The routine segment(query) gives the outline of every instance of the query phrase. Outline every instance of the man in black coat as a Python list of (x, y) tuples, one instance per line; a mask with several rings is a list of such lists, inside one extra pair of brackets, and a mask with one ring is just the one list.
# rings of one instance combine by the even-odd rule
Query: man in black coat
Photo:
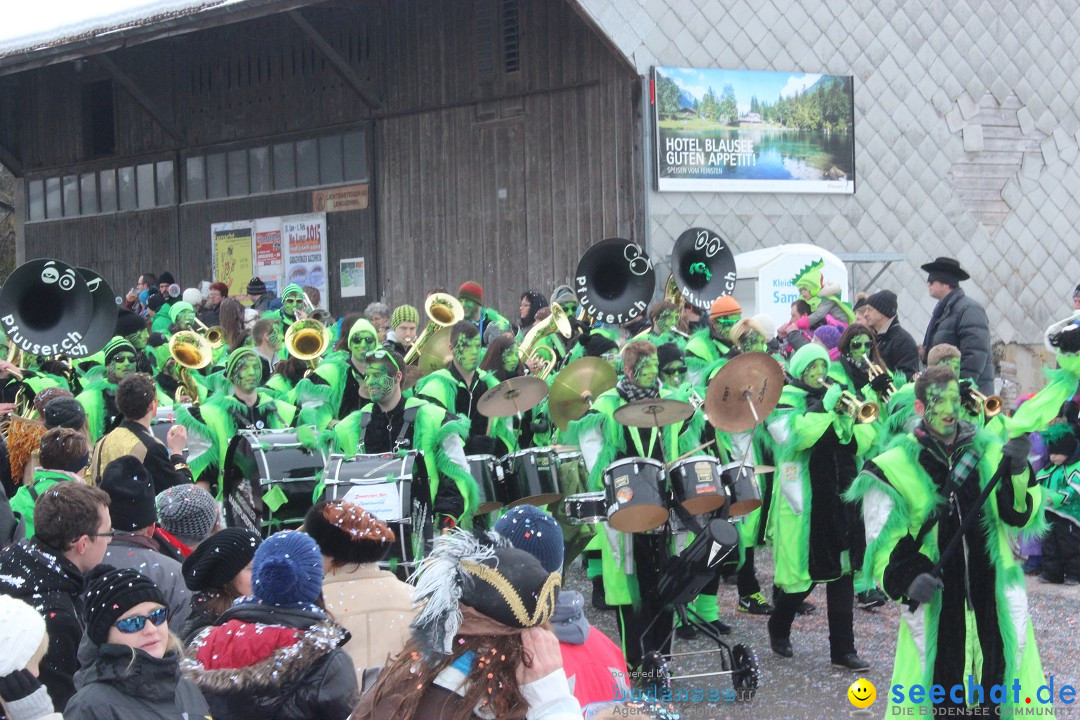
[(935, 345), (946, 343), (956, 346), (961, 352), (960, 377), (972, 380), (982, 394), (991, 395), (994, 391), (994, 371), (991, 353), (988, 319), (984, 308), (966, 295), (959, 287), (959, 282), (971, 278), (955, 258), (939, 257), (935, 261), (921, 266), (928, 274), (927, 284), (930, 296), (938, 301), (930, 320), (920, 352), (925, 361), (925, 353)]
[(919, 359), (916, 340), (900, 325), (897, 314), (897, 296), (890, 290), (882, 290), (868, 296), (862, 311), (866, 322), (876, 334), (877, 347), (889, 371), (902, 373), (910, 380), (919, 369)]
[(75, 692), (73, 677), (79, 667), (77, 652), (84, 630), (83, 575), (101, 562), (112, 536), (109, 495), (99, 489), (76, 482), (60, 482), (39, 498), (34, 507), (35, 539), (21, 541), (0, 551), (0, 593), (20, 599), (34, 607), (44, 618), (49, 640), (48, 649), (40, 665), (40, 681), (46, 688), (56, 707), (64, 707)]

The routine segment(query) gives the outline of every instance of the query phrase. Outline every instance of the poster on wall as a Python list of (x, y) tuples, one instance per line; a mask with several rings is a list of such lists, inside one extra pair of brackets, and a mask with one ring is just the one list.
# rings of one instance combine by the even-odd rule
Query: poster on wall
[(246, 293), (246, 286), (253, 274), (252, 223), (247, 221), (228, 223), (220, 223), (212, 226), (212, 241), (213, 275), (215, 281), (223, 282), (228, 286), (230, 295), (241, 295)]
[(265, 284), (268, 291), (278, 294), (283, 287), (280, 281), (284, 273), (284, 263), (281, 236), (280, 218), (262, 218), (254, 221), (255, 273)]
[(667, 67), (656, 66), (653, 75), (652, 95), (657, 155), (657, 189), (661, 191), (748, 192), (850, 194), (855, 193), (853, 77), (820, 74)]
[(304, 215), (284, 216), (280, 218), (281, 239), (284, 256), (284, 276), (283, 281), (286, 285), (294, 283), (303, 286), (310, 285), (318, 290), (323, 300), (320, 306), (329, 309), (325, 301), (329, 296), (327, 275), (326, 216), (324, 212)]
[(366, 295), (365, 258), (355, 258), (341, 259), (339, 265), (341, 284), (341, 297), (360, 297)]

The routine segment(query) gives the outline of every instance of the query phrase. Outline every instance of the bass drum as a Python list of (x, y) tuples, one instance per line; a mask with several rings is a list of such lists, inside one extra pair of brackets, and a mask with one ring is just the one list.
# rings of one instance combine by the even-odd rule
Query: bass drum
[(313, 493), (320, 481), (326, 464), (326, 456), (319, 449), (306, 448), (300, 443), (294, 430), (242, 430), (230, 441), (225, 458), (223, 495), (225, 499), (226, 525), (246, 528), (267, 536), (277, 531), (300, 526), (312, 502)]
[(402, 565), (409, 567), (420, 552), (424, 533), (413, 533), (413, 527), (424, 527), (424, 502), (413, 502), (414, 469), (422, 467), (415, 450), (400, 454), (377, 454), (348, 457), (338, 454), (330, 455), (324, 476), (327, 499), (348, 501), (361, 506), (387, 524), (395, 533), (395, 543), (387, 558), (393, 570)]

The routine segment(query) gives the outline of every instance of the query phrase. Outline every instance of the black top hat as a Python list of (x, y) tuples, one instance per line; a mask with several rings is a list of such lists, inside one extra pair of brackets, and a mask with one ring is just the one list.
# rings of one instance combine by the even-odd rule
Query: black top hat
[(961, 281), (970, 279), (970, 275), (960, 267), (959, 261), (953, 258), (945, 257), (937, 257), (933, 262), (922, 265), (920, 268), (928, 273), (937, 273), (952, 276)]

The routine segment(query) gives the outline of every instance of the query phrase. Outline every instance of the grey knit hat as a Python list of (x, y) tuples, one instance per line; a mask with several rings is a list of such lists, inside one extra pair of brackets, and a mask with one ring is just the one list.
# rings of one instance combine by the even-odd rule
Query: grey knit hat
[(217, 522), (218, 512), (213, 496), (205, 490), (193, 484), (186, 484), (168, 488), (156, 496), (155, 503), (159, 524), (166, 531), (182, 540), (201, 541), (210, 534)]

